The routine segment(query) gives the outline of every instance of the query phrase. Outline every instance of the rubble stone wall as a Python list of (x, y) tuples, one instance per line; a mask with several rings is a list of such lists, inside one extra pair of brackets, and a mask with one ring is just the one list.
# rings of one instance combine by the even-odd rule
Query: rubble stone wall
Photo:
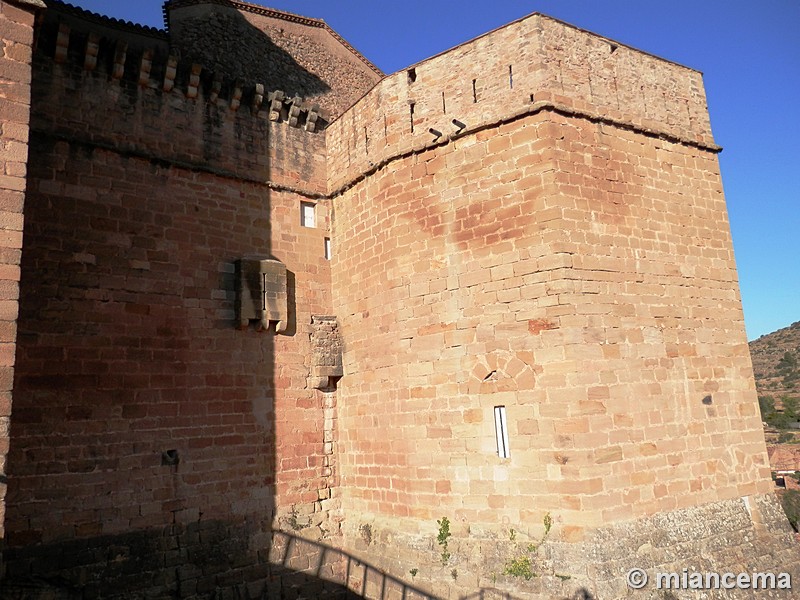
[(336, 116), (352, 105), (382, 77), (382, 73), (354, 50), (322, 21), (292, 15), (246, 3), (202, 2), (195, 0), (182, 0), (167, 7), (173, 49), (178, 49), (184, 58), (222, 72), (232, 78), (250, 84), (261, 83), (272, 89), (277, 86), (290, 96), (298, 95), (323, 108), (329, 116)]

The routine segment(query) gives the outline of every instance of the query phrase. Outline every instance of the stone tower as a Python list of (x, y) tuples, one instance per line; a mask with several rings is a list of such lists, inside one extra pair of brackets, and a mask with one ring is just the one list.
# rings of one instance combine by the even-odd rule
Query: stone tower
[[(329, 185), (334, 211), (333, 298), (345, 341), (344, 376), (339, 389), (340, 467), (347, 539), (398, 575), (417, 567), (424, 539), (436, 539), (446, 516), (453, 536), (441, 563), (439, 591), (481, 588), (527, 556), (541, 576), (514, 589), (568, 596), (578, 581), (602, 598), (624, 597), (628, 568), (671, 571), (698, 564), (710, 570), (791, 570), (798, 563), (782, 513), (773, 495), (744, 326), (716, 147), (711, 133), (701, 74), (541, 15), (533, 15), (384, 79), (328, 129)], [(532, 555), (508, 538), (538, 542), (553, 522), (546, 546)], [(368, 549), (358, 537), (365, 524), (373, 531)]]
[(230, 0), (173, 0), (165, 4), (165, 31), (124, 23), (62, 4), (14, 1), (1, 4), (4, 85), (2, 191), (8, 217), (6, 341), (9, 356), (3, 433), (10, 448), (5, 465), (4, 590), (39, 589), (43, 597), (339, 597), (351, 589), (367, 597), (478, 598), (663, 598), (654, 585), (632, 592), (625, 575), (635, 567), (649, 574), (689, 571), (800, 574), (792, 532), (773, 494), (744, 328), (726, 208), (700, 73), (536, 13), (387, 77), (321, 21)]

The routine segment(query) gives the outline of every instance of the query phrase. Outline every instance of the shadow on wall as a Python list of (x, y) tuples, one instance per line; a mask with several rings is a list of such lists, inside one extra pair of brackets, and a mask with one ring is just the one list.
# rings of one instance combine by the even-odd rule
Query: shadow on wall
[(232, 80), (238, 80), (246, 85), (259, 83), (264, 84), (267, 90), (281, 90), (290, 96), (298, 95), (304, 98), (318, 97), (330, 91), (330, 86), (318, 76), (297, 63), (291, 54), (270, 39), (274, 36), (288, 44), (306, 46), (299, 49), (308, 51), (314, 47), (310, 41), (287, 35), (279, 27), (265, 33), (251, 23), (235, 8), (218, 4), (209, 4), (204, 6), (170, 10), (170, 30), (173, 49), (180, 51), (181, 59), (200, 64), (213, 71), (223, 73)]
[[(385, 573), (371, 565), (339, 549), (298, 537), (288, 532), (279, 531), (275, 533), (271, 560), (274, 579), (280, 579), (280, 598), (304, 598), (333, 597), (385, 599), (399, 597), (409, 599), (434, 600), (438, 598)], [(329, 596), (313, 595), (321, 591), (340, 593)], [(339, 565), (335, 573), (329, 565)], [(296, 572), (297, 567), (304, 567), (304, 572)], [(319, 590), (313, 589), (315, 577)]]
[[(298, 537), (288, 532), (275, 532), (275, 541), (271, 558), (274, 579), (280, 578), (281, 584), (279, 598), (318, 598), (329, 597), (368, 598), (372, 600), (387, 600), (391, 598), (401, 598), (405, 600), (443, 600), (438, 596), (428, 593), (420, 588), (394, 577), (344, 551)], [(495, 588), (482, 588), (477, 592), (464, 596), (460, 596), (460, 600), (523, 600), (519, 597)], [(595, 600), (594, 596), (584, 588), (580, 588), (564, 600)], [(299, 561), (307, 561), (308, 568), (302, 573), (292, 570)], [(342, 565), (338, 577), (329, 569), (332, 564)], [(346, 595), (335, 596), (337, 591)]]
[[(433, 595), (388, 574), (344, 551), (282, 531), (276, 531), (265, 581), (237, 584), (227, 590), (235, 589), (236, 597), (242, 600), (269, 599), (323, 599), (334, 598), (384, 600), (399, 598), (407, 600), (443, 600), (438, 596)], [(86, 597), (86, 590), (57, 579), (34, 578), (25, 580), (6, 581), (0, 585), (0, 600), (78, 600)], [(495, 588), (483, 588), (476, 592), (459, 598), (461, 600), (521, 600), (521, 598)], [(586, 589), (579, 589), (571, 596), (562, 600), (596, 600)], [(112, 588), (106, 589), (95, 587), (91, 592), (107, 598), (116, 597)], [(217, 589), (207, 591), (208, 597), (216, 597)], [(232, 549), (220, 547), (220, 556)], [(148, 554), (140, 558), (146, 562)]]

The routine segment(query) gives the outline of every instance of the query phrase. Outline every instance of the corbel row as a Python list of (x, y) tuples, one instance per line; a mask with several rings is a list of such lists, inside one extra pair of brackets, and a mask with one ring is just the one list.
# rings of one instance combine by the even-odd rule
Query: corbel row
[[(315, 132), (323, 125), (324, 119), (322, 112), (317, 105), (307, 103), (298, 95), (290, 97), (280, 90), (266, 93), (264, 85), (259, 83), (254, 85), (250, 110), (257, 115), (263, 113), (272, 122), (285, 122), (292, 127), (303, 127), (306, 131)], [(100, 44), (100, 36), (90, 32), (85, 43), (83, 69), (91, 72), (97, 69)], [(114, 55), (110, 79), (120, 81), (124, 74), (128, 48), (127, 41), (118, 40), (114, 48)], [(138, 85), (145, 88), (151, 86), (151, 76), (155, 53), (151, 48), (143, 52), (139, 66), (137, 80)], [(164, 93), (173, 92), (178, 71), (179, 58), (171, 53), (166, 60), (163, 80), (159, 86)], [(65, 63), (68, 58), (68, 49), (71, 30), (68, 24), (60, 23), (58, 32), (54, 60), (58, 63)], [(195, 63), (190, 66), (186, 92), (186, 97), (190, 99), (198, 99), (203, 69), (202, 65)], [(240, 109), (244, 92), (243, 85), (236, 81), (230, 92), (229, 109), (234, 112)], [(209, 102), (218, 103), (223, 86), (223, 75), (218, 72), (213, 75), (209, 97)]]

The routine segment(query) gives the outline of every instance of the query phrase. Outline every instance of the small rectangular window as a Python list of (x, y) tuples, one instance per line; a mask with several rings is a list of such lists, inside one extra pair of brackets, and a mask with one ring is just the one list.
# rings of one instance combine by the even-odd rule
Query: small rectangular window
[(301, 202), (301, 225), (304, 227), (315, 228), (315, 204), (310, 202)]
[(505, 406), (494, 407), (494, 413), (498, 456), (501, 458), (509, 458), (510, 456), (509, 441), (506, 416), (506, 410)]
[(331, 260), (332, 253), (331, 250), (331, 239), (326, 237), (325, 239), (324, 237), (324, 258), (327, 260)]

